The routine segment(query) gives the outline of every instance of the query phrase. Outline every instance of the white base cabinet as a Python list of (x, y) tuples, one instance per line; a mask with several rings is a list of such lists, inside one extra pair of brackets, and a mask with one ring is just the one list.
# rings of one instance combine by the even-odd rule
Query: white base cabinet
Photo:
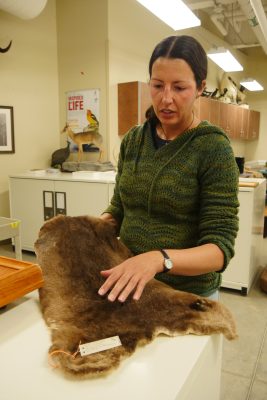
[(21, 220), (21, 241), (22, 249), (34, 251), (34, 243), (38, 237), (38, 233), (45, 220), (47, 220), (55, 215), (62, 214), (72, 216), (85, 215), (100, 216), (108, 205), (114, 189), (114, 179), (101, 181), (87, 180), (83, 179), (79, 181), (72, 178), (71, 174), (58, 174), (54, 177), (48, 174), (41, 177), (34, 177), (29, 174), (23, 174), (15, 176), (11, 176), (9, 180), (10, 200), (10, 208), (12, 217)]
[[(39, 231), (45, 220), (57, 214), (65, 214), (71, 216), (86, 215), (99, 216), (107, 207), (113, 194), (115, 183), (115, 173), (113, 176), (102, 173), (103, 177), (98, 173), (97, 178), (93, 178), (93, 174), (88, 173), (88, 178), (79, 179), (68, 173), (60, 173), (53, 176), (47, 173), (39, 177), (33, 176), (29, 173), (11, 176), (9, 180), (10, 188), (10, 201), (11, 217), (21, 221), (21, 249), (34, 251), (34, 244), (38, 236)], [(260, 248), (263, 243), (264, 218), (266, 183), (266, 179), (245, 179), (246, 182), (258, 183), (256, 187), (239, 187), (239, 196), (240, 206), (239, 215), (239, 231), (236, 239), (235, 254), (222, 277), (222, 287), (240, 290), (243, 294), (247, 294), (259, 270), (261, 264), (260, 253)]]
[[(259, 184), (255, 188), (247, 187), (239, 187), (239, 200), (240, 204), (239, 213), (239, 231), (236, 239), (235, 248), (235, 254), (222, 276), (222, 287), (241, 290), (242, 294), (246, 295), (250, 289), (255, 278), (260, 269), (261, 263), (261, 247), (263, 243), (264, 217), (265, 201), (266, 183), (266, 179), (249, 179), (250, 182)], [(243, 178), (247, 181), (248, 179)]]

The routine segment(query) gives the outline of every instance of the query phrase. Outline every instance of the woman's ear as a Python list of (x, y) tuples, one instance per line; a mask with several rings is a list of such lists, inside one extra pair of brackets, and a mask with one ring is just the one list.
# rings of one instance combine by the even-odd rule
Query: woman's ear
[(206, 86), (206, 80), (204, 80), (200, 83), (202, 84), (197, 88), (196, 97), (196, 98), (200, 97), (202, 93)]

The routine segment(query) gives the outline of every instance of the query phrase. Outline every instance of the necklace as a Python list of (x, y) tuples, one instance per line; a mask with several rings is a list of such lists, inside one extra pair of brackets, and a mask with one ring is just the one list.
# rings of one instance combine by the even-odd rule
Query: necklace
[(175, 139), (178, 136), (179, 136), (185, 132), (186, 131), (190, 129), (194, 121), (195, 116), (194, 115), (194, 111), (192, 111), (192, 119), (189, 125), (180, 133), (176, 136), (175, 137), (175, 138), (169, 139), (168, 139), (164, 129), (162, 125), (160, 123), (160, 128), (162, 132), (162, 133), (159, 134), (157, 130), (157, 132), (158, 136), (162, 139), (168, 141)]

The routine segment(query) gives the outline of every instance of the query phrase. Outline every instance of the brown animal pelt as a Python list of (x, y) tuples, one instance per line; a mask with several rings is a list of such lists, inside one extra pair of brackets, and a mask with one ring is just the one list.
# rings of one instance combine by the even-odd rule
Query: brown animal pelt
[[(64, 371), (79, 376), (83, 375), (92, 376), (108, 372), (119, 364), (121, 359), (132, 354), (138, 345), (148, 343), (161, 333), (171, 336), (188, 334), (205, 335), (222, 332), (229, 340), (236, 337), (235, 325), (231, 314), (221, 303), (192, 294), (175, 290), (154, 279), (148, 283), (139, 301), (135, 301), (130, 298), (123, 304), (117, 302), (110, 302), (96, 293), (104, 281), (99, 271), (115, 266), (131, 255), (128, 249), (117, 239), (112, 225), (98, 218), (84, 216), (78, 217), (68, 217), (58, 216), (45, 223), (41, 229), (35, 247), (38, 262), (42, 269), (44, 278), (44, 285), (40, 290), (41, 309), (46, 323), (52, 332), (52, 345), (49, 351), (54, 352), (56, 361)], [(76, 351), (80, 343), (86, 343), (118, 335), (123, 345), (86, 356), (69, 357), (65, 352), (72, 354)]]

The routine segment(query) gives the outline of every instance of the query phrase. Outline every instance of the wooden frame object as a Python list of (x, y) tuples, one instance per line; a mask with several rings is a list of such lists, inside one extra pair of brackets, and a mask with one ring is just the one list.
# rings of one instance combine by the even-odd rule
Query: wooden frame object
[(0, 307), (4, 306), (32, 291), (39, 288), (43, 285), (43, 278), (41, 268), (36, 264), (30, 262), (22, 261), (16, 259), (5, 257), (0, 256)]
[(13, 107), (9, 106), (0, 106), (0, 153), (15, 153), (14, 134), (14, 126)]

